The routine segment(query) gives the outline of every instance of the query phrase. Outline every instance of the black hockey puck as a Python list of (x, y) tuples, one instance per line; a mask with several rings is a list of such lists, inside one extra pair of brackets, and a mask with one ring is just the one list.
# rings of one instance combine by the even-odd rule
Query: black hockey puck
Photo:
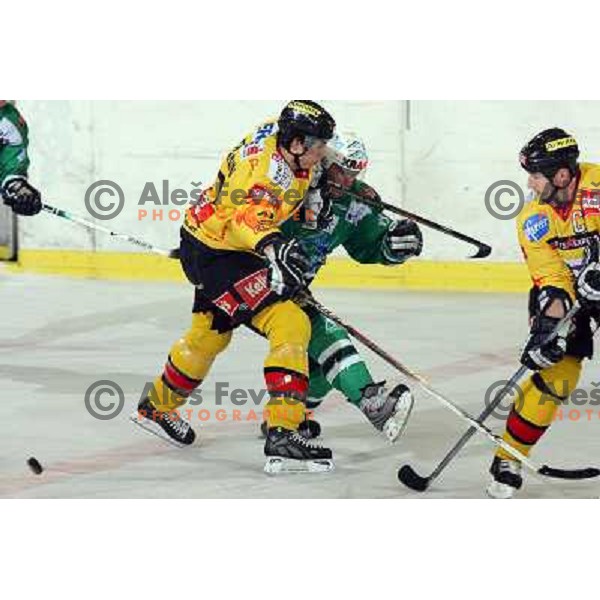
[(39, 475), (43, 472), (43, 468), (38, 460), (34, 457), (30, 457), (27, 461), (27, 463), (30, 468), (34, 474)]

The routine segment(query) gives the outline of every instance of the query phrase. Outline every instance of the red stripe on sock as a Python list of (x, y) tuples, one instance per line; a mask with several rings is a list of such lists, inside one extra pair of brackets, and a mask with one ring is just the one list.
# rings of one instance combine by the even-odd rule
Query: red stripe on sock
[(282, 371), (270, 369), (265, 371), (265, 379), (268, 391), (272, 394), (283, 394), (290, 393), (300, 397), (305, 397), (308, 390), (308, 380), (305, 376), (288, 371)]
[(507, 421), (507, 430), (510, 435), (518, 441), (527, 445), (533, 445), (538, 441), (548, 427), (537, 426), (527, 421), (522, 417), (513, 409), (510, 414)]
[(190, 379), (177, 370), (170, 361), (166, 363), (164, 371), (164, 376), (169, 385), (179, 390), (190, 393), (200, 384), (200, 381)]

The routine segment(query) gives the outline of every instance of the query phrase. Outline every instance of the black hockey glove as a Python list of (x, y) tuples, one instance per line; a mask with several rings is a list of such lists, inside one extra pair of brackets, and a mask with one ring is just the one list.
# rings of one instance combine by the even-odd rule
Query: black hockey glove
[(577, 287), (576, 292), (581, 305), (596, 312), (600, 307), (600, 268), (599, 255), (600, 251), (598, 238), (595, 237), (589, 240), (589, 244), (586, 249), (584, 263), (586, 266), (580, 273), (577, 279)]
[(417, 224), (410, 220), (392, 221), (383, 241), (382, 251), (385, 258), (391, 263), (401, 264), (411, 257), (420, 255), (423, 248), (423, 240), (421, 232)]
[(583, 306), (596, 309), (600, 308), (600, 263), (595, 262), (588, 265), (580, 274), (577, 280), (577, 296)]
[(525, 366), (534, 371), (544, 369), (553, 366), (562, 360), (565, 354), (567, 342), (565, 338), (561, 336), (557, 336), (551, 341), (547, 343), (543, 343), (550, 333), (553, 332), (560, 319), (545, 316), (535, 318), (521, 358), (521, 363)]
[(572, 302), (566, 291), (550, 286), (540, 289), (537, 305), (535, 309), (536, 313), (533, 318), (530, 334), (526, 342), (521, 358), (521, 363), (532, 370), (544, 369), (555, 365), (563, 359), (566, 351), (567, 341), (564, 331), (548, 342), (545, 341), (554, 330), (561, 319), (556, 317), (547, 316), (546, 311), (557, 301), (562, 303), (564, 314), (571, 308)]
[(291, 298), (306, 286), (305, 275), (310, 267), (310, 261), (296, 240), (286, 240), (281, 236), (275, 236), (267, 239), (256, 248), (257, 252), (264, 255), (270, 263), (269, 272), (269, 285), (274, 292), (283, 298)]
[(25, 216), (32, 216), (38, 214), (42, 208), (41, 196), (38, 190), (31, 185), (24, 177), (15, 177), (6, 181), (2, 187), (2, 196), (6, 205), (11, 207), (13, 211), (17, 214)]
[(316, 189), (310, 191), (298, 212), (298, 217), (305, 229), (324, 230), (330, 225), (333, 217), (333, 203), (324, 189)]

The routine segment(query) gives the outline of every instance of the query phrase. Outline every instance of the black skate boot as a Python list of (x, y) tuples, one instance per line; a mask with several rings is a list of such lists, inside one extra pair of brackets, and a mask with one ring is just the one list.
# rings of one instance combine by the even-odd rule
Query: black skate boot
[(287, 472), (293, 473), (302, 472), (328, 472), (334, 469), (331, 450), (308, 440), (297, 432), (279, 427), (275, 427), (268, 430), (264, 448), (264, 452), (267, 458), (264, 469), (266, 473), (272, 475)]
[(513, 497), (516, 492), (522, 487), (523, 481), (521, 473), (521, 465), (518, 461), (502, 459), (495, 456), (490, 469), (492, 480), (486, 491), (489, 496), (496, 499), (508, 499)]
[(141, 427), (154, 434), (179, 447), (189, 446), (195, 441), (196, 435), (190, 424), (175, 413), (162, 413), (156, 410), (147, 397), (140, 402), (137, 409), (130, 417), (132, 421)]
[(385, 386), (385, 381), (367, 386), (362, 390), (363, 394), (359, 407), (376, 429), (383, 432), (387, 439), (393, 443), (400, 437), (406, 426), (413, 407), (414, 401), (409, 388), (403, 384), (399, 384), (389, 393)]

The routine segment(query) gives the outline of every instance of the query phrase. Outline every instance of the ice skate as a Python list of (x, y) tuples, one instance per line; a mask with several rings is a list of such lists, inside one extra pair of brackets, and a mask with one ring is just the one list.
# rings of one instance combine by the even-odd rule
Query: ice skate
[(139, 404), (137, 410), (131, 414), (130, 419), (139, 426), (178, 447), (188, 446), (195, 442), (196, 436), (194, 431), (189, 423), (178, 415), (173, 412), (169, 413), (161, 413), (151, 404), (148, 398), (144, 398)]
[(283, 473), (297, 473), (306, 472), (317, 473), (328, 472), (334, 469), (331, 450), (308, 440), (298, 432), (279, 427), (275, 427), (268, 430), (264, 451), (267, 458), (264, 469), (265, 473), (272, 475)]
[(513, 497), (514, 495), (522, 486), (523, 481), (521, 473), (522, 468), (520, 463), (514, 460), (506, 460), (495, 457), (490, 468), (492, 479), (486, 491), (491, 498), (498, 499), (508, 499)]
[(409, 388), (403, 384), (399, 384), (389, 393), (385, 387), (385, 382), (369, 385), (363, 391), (363, 397), (360, 403), (359, 407), (376, 429), (383, 432), (386, 438), (393, 443), (398, 439), (403, 432), (407, 424), (414, 404), (414, 400)]

